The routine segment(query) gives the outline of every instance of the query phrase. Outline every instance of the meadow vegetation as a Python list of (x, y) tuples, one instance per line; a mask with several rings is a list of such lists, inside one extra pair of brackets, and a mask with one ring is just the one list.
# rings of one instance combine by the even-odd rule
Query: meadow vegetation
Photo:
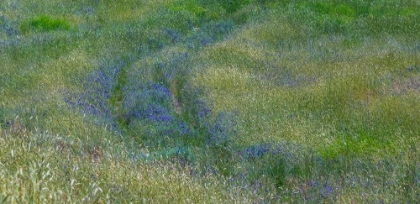
[(0, 203), (291, 203), (417, 203), (420, 196), (420, 2), (411, 0), (324, 0), (320, 1), (274, 0), (159, 0), (147, 1), (129, 0), (45, 1), (0, 1)]

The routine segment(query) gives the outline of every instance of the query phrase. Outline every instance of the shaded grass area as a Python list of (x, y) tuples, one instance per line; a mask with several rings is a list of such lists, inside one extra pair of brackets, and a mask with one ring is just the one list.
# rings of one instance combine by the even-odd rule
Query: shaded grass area
[(419, 188), (419, 85), (420, 47), (418, 35), (419, 5), (412, 1), (398, 3), (386, 1), (200, 1), (114, 1), (65, 2), (57, 0), (42, 4), (26, 1), (14, 3), (1, 2), (0, 19), (0, 70), (0, 123), (2, 152), (0, 200), (14, 202), (170, 202), (294, 202), (327, 203), (417, 201)]

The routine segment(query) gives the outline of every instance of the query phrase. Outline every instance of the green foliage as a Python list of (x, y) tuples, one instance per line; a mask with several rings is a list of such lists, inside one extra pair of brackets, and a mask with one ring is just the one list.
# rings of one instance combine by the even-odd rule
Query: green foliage
[(31, 29), (33, 29), (39, 31), (43, 31), (62, 30), (68, 30), (70, 29), (70, 25), (65, 19), (61, 18), (53, 18), (49, 16), (45, 15), (39, 15), (41, 16), (31, 18), (21, 25), (21, 28), (22, 32), (26, 32)]
[(327, 2), (316, 2), (313, 6), (314, 10), (319, 13), (323, 15), (333, 15), (337, 16), (354, 17), (355, 15), (355, 11), (349, 5), (343, 4), (338, 4)]
[(218, 2), (227, 12), (228, 13), (233, 13), (240, 9), (242, 7), (250, 3), (250, 1), (248, 0), (226, 0), (224, 1), (218, 1)]
[(386, 146), (383, 141), (378, 140), (381, 138), (376, 138), (372, 135), (368, 135), (365, 133), (361, 132), (356, 135), (350, 135), (346, 134), (342, 137), (338, 137), (330, 146), (324, 149), (320, 150), (320, 154), (323, 158), (328, 159), (335, 159), (338, 157), (344, 157), (349, 158), (360, 157), (374, 151), (377, 151)]
[(196, 4), (195, 1), (184, 1), (181, 3), (182, 2), (178, 2), (168, 6), (168, 9), (173, 12), (181, 12), (186, 11), (190, 12), (195, 15), (193, 16), (200, 17), (204, 17), (207, 11), (208, 10), (204, 8), (199, 5)]
[(251, 1), (249, 0), (220, 0), (202, 1), (200, 0), (201, 3), (205, 5), (218, 6), (224, 9), (228, 14), (232, 14), (234, 13), (243, 7), (251, 3)]
[(351, 25), (355, 19), (356, 15), (356, 11), (351, 5), (345, 4), (339, 4), (326, 1), (319, 2), (303, 3), (297, 6), (303, 9), (308, 9), (314, 12), (313, 17), (314, 22), (316, 27), (322, 31), (328, 33), (332, 33), (345, 32), (349, 25)]

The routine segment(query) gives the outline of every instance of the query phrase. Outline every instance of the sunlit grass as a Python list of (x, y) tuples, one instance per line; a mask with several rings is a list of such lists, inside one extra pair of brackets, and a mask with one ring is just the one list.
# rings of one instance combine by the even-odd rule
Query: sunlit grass
[[(226, 180), (210, 173), (203, 178), (190, 173), (198, 170), (193, 167), (185, 167), (177, 163), (169, 163), (155, 162), (147, 164), (140, 164), (129, 159), (126, 148), (120, 143), (115, 140), (108, 140), (106, 135), (102, 135), (101, 141), (94, 141), (92, 137), (78, 138), (70, 136), (51, 135), (47, 133), (31, 133), (11, 128), (8, 130), (2, 130), (2, 136), (0, 141), (2, 146), (1, 152), (2, 158), (0, 175), (2, 195), (8, 202), (16, 203), (21, 202), (127, 202), (135, 200), (142, 202), (232, 202), (240, 200), (244, 202), (250, 202), (258, 199), (250, 197), (247, 191), (228, 187)], [(226, 188), (219, 188), (225, 184)]]

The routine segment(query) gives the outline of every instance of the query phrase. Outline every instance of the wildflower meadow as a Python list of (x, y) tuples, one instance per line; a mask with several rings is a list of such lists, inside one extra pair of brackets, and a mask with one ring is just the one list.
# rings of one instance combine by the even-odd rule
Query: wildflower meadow
[(201, 0), (88, 0), (78, 1), (0, 0), (0, 203), (419, 203), (420, 194), (420, 2), (415, 0)]

